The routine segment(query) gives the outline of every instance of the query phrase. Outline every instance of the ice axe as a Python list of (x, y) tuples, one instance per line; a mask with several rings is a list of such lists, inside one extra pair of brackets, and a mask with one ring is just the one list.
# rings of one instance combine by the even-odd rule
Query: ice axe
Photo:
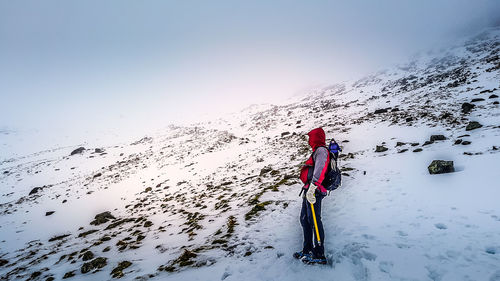
[(318, 227), (315, 213), (314, 206), (311, 202), (310, 205), (311, 203), (311, 209), (313, 217), (314, 223), (318, 245), (321, 246), (321, 243)]

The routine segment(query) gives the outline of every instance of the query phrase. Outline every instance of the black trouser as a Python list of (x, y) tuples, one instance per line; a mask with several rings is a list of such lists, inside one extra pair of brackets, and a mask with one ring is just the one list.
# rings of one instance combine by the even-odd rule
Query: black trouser
[(325, 195), (320, 195), (316, 194), (316, 202), (314, 206), (317, 224), (320, 237), (321, 243), (318, 243), (317, 241), (315, 228), (314, 221), (311, 209), (311, 204), (307, 200), (305, 196), (303, 197), (302, 210), (301, 208), (300, 220), (303, 230), (304, 235), (303, 252), (306, 253), (312, 251), (315, 257), (324, 257), (324, 231), (322, 222), (321, 217), (321, 202)]

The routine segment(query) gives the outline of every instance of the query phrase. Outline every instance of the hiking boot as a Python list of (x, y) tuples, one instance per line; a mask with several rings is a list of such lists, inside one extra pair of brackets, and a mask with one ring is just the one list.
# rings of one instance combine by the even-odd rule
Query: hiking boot
[(307, 256), (304, 256), (302, 259), (303, 262), (307, 264), (327, 264), (327, 260), (326, 257), (322, 256), (323, 257), (315, 257), (311, 255)]
[(312, 254), (309, 252), (305, 253), (302, 251), (298, 251), (300, 252), (295, 252), (293, 255), (294, 258), (298, 259), (302, 259), (306, 257), (312, 257)]

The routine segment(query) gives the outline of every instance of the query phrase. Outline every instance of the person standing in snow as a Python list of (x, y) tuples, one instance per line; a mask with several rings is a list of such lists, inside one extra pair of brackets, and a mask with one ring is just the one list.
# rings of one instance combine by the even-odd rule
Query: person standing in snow
[[(326, 174), (330, 160), (329, 152), (325, 144), (325, 131), (321, 128), (315, 128), (307, 134), (309, 138), (308, 142), (313, 152), (302, 168), (300, 177), (304, 185), (301, 194), (304, 190), (306, 194), (302, 196), (302, 206), (300, 216), (300, 220), (303, 230), (304, 239), (302, 251), (294, 253), (294, 257), (310, 264), (316, 263), (323, 264), (327, 263), (324, 253), (324, 231), (321, 218), (321, 204), (322, 200), (328, 192), (322, 184)], [(316, 237), (315, 226), (311, 205), (312, 204), (314, 208), (320, 240), (320, 243)]]

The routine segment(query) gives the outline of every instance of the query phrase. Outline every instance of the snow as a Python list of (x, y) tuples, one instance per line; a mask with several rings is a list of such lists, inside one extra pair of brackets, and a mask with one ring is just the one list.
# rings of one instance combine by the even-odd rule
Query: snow
[[(0, 267), (0, 279), (29, 279), (32, 273), (41, 271), (40, 281), (51, 276), (60, 280), (69, 270), (76, 273), (70, 280), (112, 280), (110, 272), (120, 261), (129, 260), (133, 265), (124, 270), (126, 280), (365, 280), (500, 280), (500, 186), (498, 182), (500, 159), (500, 111), (487, 90), (498, 94), (500, 73), (494, 62), (486, 62), (498, 52), (500, 29), (492, 29), (484, 36), (442, 53), (423, 56), (405, 66), (379, 72), (358, 81), (347, 82), (316, 90), (281, 105), (253, 105), (243, 111), (215, 120), (205, 120), (189, 126), (177, 126), (132, 139), (125, 138), (103, 141), (75, 142), (71, 145), (56, 143), (52, 147), (12, 154), (0, 161), (0, 260), (5, 259), (9, 263)], [(339, 163), (344, 172), (342, 187), (323, 200), (322, 217), (326, 235), (325, 246), (329, 264), (325, 266), (309, 266), (291, 257), (302, 246), (302, 231), (298, 219), (301, 203), (298, 195), (301, 185), (294, 176), (309, 153), (305, 133), (316, 126), (324, 126), (328, 138), (333, 137), (342, 144), (344, 154)], [(88, 249), (108, 259), (105, 268), (84, 274), (79, 271), (83, 262), (79, 254)], [(455, 173), (430, 175), (426, 167), (436, 159), (454, 161)], [(118, 219), (101, 225), (89, 225), (95, 215), (108, 210)], [(477, 97), (484, 97), (469, 114), (461, 113), (461, 104)], [(186, 249), (197, 254), (186, 266), (176, 261)], [(259, 203), (265, 203), (264, 208), (248, 221), (245, 217)], [(479, 121), (484, 127), (470, 131), (464, 130), (469, 121)], [(443, 134), (447, 139), (424, 145), (433, 134)], [(71, 235), (54, 243), (47, 240), (62, 233)], [(69, 156), (72, 150), (83, 145), (86, 149), (82, 154)], [(110, 224), (121, 219), (131, 220), (108, 230)], [(33, 187), (46, 186), (35, 195), (28, 195)], [(377, 145), (384, 145), (389, 150), (379, 153), (374, 151)], [(375, 109), (389, 108), (388, 113), (374, 114)], [(88, 230), (98, 230), (84, 238), (78, 236)], [(471, 141), (469, 145), (455, 144), (456, 139)], [(104, 153), (95, 152), (95, 148), (103, 149)], [(231, 217), (237, 224), (230, 227)], [(159, 270), (171, 266), (173, 270)]]

